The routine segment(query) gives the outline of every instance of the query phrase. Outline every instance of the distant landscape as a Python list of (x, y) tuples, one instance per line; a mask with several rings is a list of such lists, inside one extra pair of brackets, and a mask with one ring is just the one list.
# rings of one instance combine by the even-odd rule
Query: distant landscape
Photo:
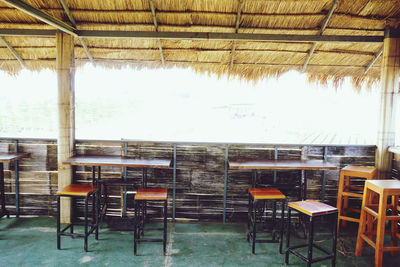
[[(364, 90), (357, 94), (346, 82), (341, 88), (319, 87), (314, 84), (308, 84), (304, 75), (294, 72), (286, 73), (278, 79), (260, 81), (255, 83), (193, 73), (189, 70), (176, 69), (158, 70), (108, 70), (87, 66), (78, 70), (76, 76), (76, 139), (118, 139), (125, 138), (138, 140), (238, 142), (328, 144), (375, 144), (376, 135), (379, 93), (377, 89)], [(57, 83), (55, 73), (48, 71), (37, 73), (23, 71), (18, 77), (12, 77), (4, 73), (0, 73), (2, 82), (0, 104), (0, 137), (24, 137), (57, 138)]]

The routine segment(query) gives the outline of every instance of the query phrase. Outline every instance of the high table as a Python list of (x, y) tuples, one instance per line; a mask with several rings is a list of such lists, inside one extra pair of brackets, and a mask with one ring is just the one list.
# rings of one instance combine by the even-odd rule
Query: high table
[[(26, 153), (0, 153), (0, 197), (1, 205), (0, 218), (6, 215), (9, 217), (9, 213), (6, 209), (6, 205), (4, 187), (4, 163), (6, 162), (10, 163), (9, 162), (21, 159), (28, 156), (27, 155)], [(18, 183), (16, 178), (16, 202), (17, 204), (18, 194)], [(17, 172), (18, 172), (18, 166), (17, 164), (16, 171)], [(16, 208), (18, 211), (18, 206), (16, 203)], [(17, 178), (17, 173), (16, 175)]]
[[(96, 179), (96, 168), (97, 166), (97, 181), (101, 183), (101, 167), (104, 166), (129, 167), (138, 168), (142, 168), (142, 182), (141, 186), (146, 188), (147, 184), (147, 169), (150, 168), (166, 169), (171, 167), (171, 160), (159, 159), (140, 159), (132, 158), (121, 156), (74, 156), (63, 162), (65, 164), (75, 166), (92, 166), (92, 181), (94, 182)], [(124, 209), (125, 211), (126, 204), (124, 200)]]
[[(228, 163), (229, 169), (236, 170), (253, 170), (253, 186), (255, 186), (256, 172), (258, 170), (300, 170), (304, 171), (307, 170), (334, 170), (338, 168), (336, 166), (328, 162), (321, 160), (290, 160), (277, 159), (273, 160), (247, 160), (229, 161)], [(307, 181), (304, 175), (304, 181), (301, 181), (303, 190), (303, 194), (302, 198), (305, 199), (307, 198)], [(321, 186), (325, 187), (325, 183)]]

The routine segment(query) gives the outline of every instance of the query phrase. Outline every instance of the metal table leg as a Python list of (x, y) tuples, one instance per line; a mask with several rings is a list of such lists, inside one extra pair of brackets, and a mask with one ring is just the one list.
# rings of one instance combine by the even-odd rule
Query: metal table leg
[(3, 162), (0, 162), (0, 191), (1, 209), (0, 218), (6, 215), (7, 217), (8, 219), (9, 217), (9, 213), (6, 209), (5, 195), (4, 188), (4, 167)]

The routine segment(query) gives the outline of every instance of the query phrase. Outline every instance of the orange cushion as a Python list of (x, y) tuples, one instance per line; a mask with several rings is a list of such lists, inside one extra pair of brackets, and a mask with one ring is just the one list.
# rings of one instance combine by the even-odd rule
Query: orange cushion
[(249, 192), (253, 198), (258, 200), (267, 199), (286, 199), (286, 197), (285, 195), (281, 193), (281, 191), (276, 188), (251, 188), (250, 187)]
[(87, 185), (81, 184), (72, 184), (65, 187), (60, 191), (57, 192), (57, 195), (68, 195), (85, 196), (89, 195), (89, 194), (98, 189), (98, 186)]
[(135, 193), (135, 200), (163, 200), (167, 199), (167, 189), (163, 189), (147, 188), (140, 188), (137, 191), (136, 195)]

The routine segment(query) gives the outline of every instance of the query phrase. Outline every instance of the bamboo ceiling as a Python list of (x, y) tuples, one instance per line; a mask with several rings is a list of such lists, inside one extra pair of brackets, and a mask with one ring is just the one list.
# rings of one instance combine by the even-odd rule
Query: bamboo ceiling
[[(398, 25), (400, 20), (400, 0), (356, 0), (352, 1), (340, 0), (335, 4), (335, 0), (171, 0), (142, 0), (138, 1), (122, 0), (105, 1), (101, 0), (63, 0), (69, 9), (78, 30), (134, 31), (161, 32), (207, 32), (230, 33), (271, 34), (374, 36), (383, 36), (386, 25)], [(89, 56), (93, 57), (93, 61), (98, 65), (117, 68), (127, 66), (138, 68), (147, 67), (154, 68), (179, 66), (191, 68), (200, 72), (214, 73), (220, 75), (226, 74), (252, 80), (279, 75), (289, 70), (305, 71), (312, 80), (323, 82), (331, 79), (338, 83), (348, 75), (357, 84), (379, 80), (381, 59), (379, 54), (383, 44), (379, 42), (316, 42), (279, 42), (228, 40), (192, 40), (100, 38), (83, 38), (83, 42), (75, 38), (75, 58), (78, 66), (90, 62)], [(0, 42), (0, 69), (15, 74), (22, 70), (22, 65), (32, 70), (55, 69), (56, 48), (54, 37), (38, 37), (4, 36), (6, 41), (22, 59), (23, 64), (19, 61), (4, 42)], [(55, 28), (5, 3), (0, 2), (0, 29), (53, 29)], [(71, 20), (59, 0), (50, 1), (40, 0), (25, 0), (24, 2), (58, 19), (71, 24)], [(331, 8), (332, 16), (328, 19)], [(88, 52), (83, 48), (86, 44)]]

